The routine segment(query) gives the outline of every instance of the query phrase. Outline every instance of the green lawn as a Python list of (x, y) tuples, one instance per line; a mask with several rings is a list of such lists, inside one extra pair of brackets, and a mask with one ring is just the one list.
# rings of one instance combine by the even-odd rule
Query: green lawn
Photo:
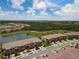
[(11, 35), (12, 34), (21, 33), (25, 33), (27, 35), (35, 36), (39, 37), (40, 36), (51, 34), (62, 33), (71, 32), (73, 31), (63, 30), (55, 30), (43, 31), (38, 31), (26, 30), (18, 30), (20, 31), (10, 32), (0, 33), (1, 36)]

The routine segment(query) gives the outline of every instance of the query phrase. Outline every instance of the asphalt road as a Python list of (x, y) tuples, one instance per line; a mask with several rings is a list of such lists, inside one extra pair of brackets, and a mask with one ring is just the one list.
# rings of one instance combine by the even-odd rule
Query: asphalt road
[(55, 46), (51, 46), (48, 48), (44, 50), (40, 51), (36, 52), (38, 53), (27, 55), (29, 56), (25, 56), (19, 59), (32, 59), (43, 54), (51, 52), (53, 50), (59, 49), (68, 45), (72, 43), (70, 42), (75, 43), (79, 43), (79, 39), (78, 41), (69, 41), (65, 42), (62, 44), (58, 44)]

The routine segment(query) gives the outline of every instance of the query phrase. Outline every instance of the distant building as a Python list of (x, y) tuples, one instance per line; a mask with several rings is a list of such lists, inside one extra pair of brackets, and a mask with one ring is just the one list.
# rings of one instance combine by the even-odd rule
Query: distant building
[(73, 39), (74, 38), (79, 39), (79, 32), (71, 32), (69, 33), (65, 33), (65, 35), (69, 36), (67, 37)]
[(73, 38), (71, 39), (75, 38), (79, 39), (79, 32), (69, 32), (71, 33), (58, 34), (54, 34), (43, 36), (40, 38), (36, 38), (36, 37), (24, 40), (17, 41), (8, 43), (4, 43), (3, 45), (4, 51), (5, 49), (5, 54), (8, 55), (14, 54), (15, 53), (15, 49), (16, 49), (20, 52), (25, 50), (26, 49), (31, 49), (36, 47), (37, 45), (38, 47), (43, 45), (41, 44), (42, 42), (42, 40), (46, 40), (47, 39), (50, 43), (53, 42), (61, 41), (67, 39), (67, 36), (69, 38)]
[(4, 43), (3, 46), (3, 47), (5, 50), (6, 55), (10, 54), (8, 55), (10, 55), (16, 52), (14, 50), (16, 49), (16, 47), (19, 52), (26, 50), (24, 49), (31, 49), (35, 47), (36, 46), (40, 46), (41, 42), (41, 40), (37, 38), (29, 38), (31, 39), (27, 39), (18, 41), (8, 43)]
[(3, 32), (7, 32), (19, 30), (26, 28), (24, 29), (29, 29), (31, 26), (27, 24), (20, 24), (12, 23), (8, 23), (8, 24), (0, 26), (0, 30), (1, 34)]
[(43, 41), (45, 39), (47, 39), (51, 42), (55, 42), (60, 41), (66, 39), (66, 35), (62, 34), (50, 34), (52, 35), (47, 35), (42, 37)]

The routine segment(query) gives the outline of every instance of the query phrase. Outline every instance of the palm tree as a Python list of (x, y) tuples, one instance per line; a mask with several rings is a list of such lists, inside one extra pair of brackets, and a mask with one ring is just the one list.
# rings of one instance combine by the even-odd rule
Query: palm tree
[(27, 53), (31, 52), (31, 51), (28, 47), (27, 52)]
[(40, 34), (38, 37), (41, 41), (42, 39), (41, 35)]
[(51, 45), (51, 44), (48, 39), (44, 39), (46, 40), (42, 40), (42, 45), (43, 47), (47, 47)]
[(39, 46), (36, 45), (35, 48), (37, 51), (39, 48)]
[(8, 59), (6, 55), (5, 57), (5, 54), (2, 44), (0, 44), (0, 59)]
[(73, 40), (73, 36), (68, 36), (69, 41), (70, 40)]
[(75, 48), (79, 48), (79, 44), (76, 43)]
[(63, 38), (65, 42), (67, 40), (67, 36), (65, 36)]
[(20, 54), (20, 53), (16, 47), (15, 52), (15, 56), (21, 55)]

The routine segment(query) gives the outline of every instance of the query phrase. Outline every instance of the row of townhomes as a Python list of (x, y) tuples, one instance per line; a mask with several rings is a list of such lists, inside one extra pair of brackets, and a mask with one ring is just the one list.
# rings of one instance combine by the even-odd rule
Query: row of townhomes
[(41, 45), (42, 41), (47, 39), (50, 43), (53, 42), (55, 42), (68, 39), (73, 39), (74, 38), (79, 39), (79, 32), (69, 32), (71, 33), (66, 33), (62, 34), (58, 33), (60, 34), (54, 34), (43, 36), (40, 38), (38, 38), (36, 37), (25, 40), (16, 41), (16, 42), (5, 43), (4, 42), (3, 47), (5, 51), (6, 56), (7, 55), (10, 55), (15, 53), (15, 49), (16, 49), (20, 52), (26, 50), (34, 48), (37, 46), (38, 46), (38, 47), (42, 45), (42, 43)]
[(11, 23), (7, 23), (7, 24), (0, 26), (0, 33), (13, 31), (20, 30), (26, 27), (29, 28), (31, 26), (27, 24), (21, 24)]

